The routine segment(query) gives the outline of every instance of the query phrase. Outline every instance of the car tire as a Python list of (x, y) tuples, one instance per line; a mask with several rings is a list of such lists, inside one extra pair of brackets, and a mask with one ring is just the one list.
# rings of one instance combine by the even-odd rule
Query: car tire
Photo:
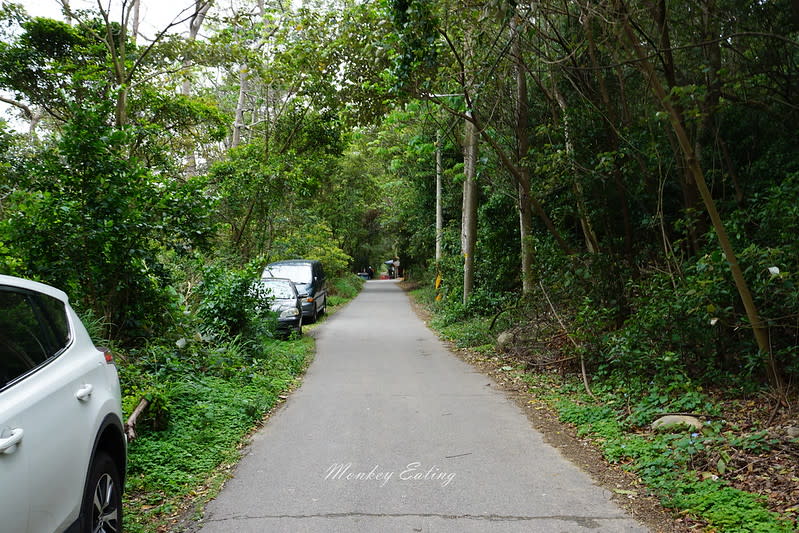
[(95, 458), (91, 468), (81, 510), (83, 526), (82, 533), (114, 533), (122, 531), (122, 486), (121, 477), (115, 463), (107, 453), (99, 452)]
[(317, 306), (315, 302), (313, 312), (310, 318), (311, 323), (316, 323), (318, 319), (319, 315), (319, 311)]

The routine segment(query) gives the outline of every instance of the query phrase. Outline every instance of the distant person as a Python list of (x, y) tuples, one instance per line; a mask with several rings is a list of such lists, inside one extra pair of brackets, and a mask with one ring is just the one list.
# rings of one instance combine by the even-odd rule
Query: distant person
[(395, 279), (399, 277), (399, 272), (400, 262), (398, 257), (393, 258), (392, 267), (392, 274), (393, 272), (392, 278)]

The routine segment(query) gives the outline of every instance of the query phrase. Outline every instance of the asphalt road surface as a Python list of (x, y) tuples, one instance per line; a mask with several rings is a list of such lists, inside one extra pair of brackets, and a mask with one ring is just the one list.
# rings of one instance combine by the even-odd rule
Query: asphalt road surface
[(317, 354), (301, 386), (260, 431), (221, 494), (207, 506), (200, 531), (204, 533), (262, 532), (569, 532), (642, 532), (647, 530), (612, 503), (609, 494), (542, 440), (519, 408), (501, 392), (496, 390), (491, 380), (454, 356), (414, 313), (404, 292), (393, 281), (370, 281), (358, 297), (317, 329)]

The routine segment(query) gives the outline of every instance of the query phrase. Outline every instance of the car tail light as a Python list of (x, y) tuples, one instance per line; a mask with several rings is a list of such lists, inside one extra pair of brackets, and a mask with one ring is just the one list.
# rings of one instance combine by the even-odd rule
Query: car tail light
[(97, 347), (98, 351), (102, 352), (104, 356), (104, 358), (107, 364), (114, 364), (114, 358), (112, 352), (107, 348), (101, 347)]

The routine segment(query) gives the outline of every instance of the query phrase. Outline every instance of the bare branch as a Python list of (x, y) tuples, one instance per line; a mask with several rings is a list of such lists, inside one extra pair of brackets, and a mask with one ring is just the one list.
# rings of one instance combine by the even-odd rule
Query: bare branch
[(27, 120), (34, 120), (34, 115), (30, 107), (23, 103), (16, 100), (4, 97), (0, 94), (0, 101), (16, 107), (22, 111), (24, 115)]

